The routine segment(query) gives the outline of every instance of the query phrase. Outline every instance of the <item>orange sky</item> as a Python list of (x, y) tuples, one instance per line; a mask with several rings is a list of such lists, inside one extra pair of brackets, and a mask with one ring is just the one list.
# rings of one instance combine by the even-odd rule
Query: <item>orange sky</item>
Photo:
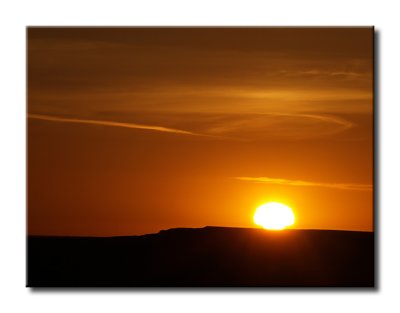
[(201, 28), (28, 28), (28, 234), (53, 235), (130, 235), (148, 233), (174, 227), (200, 227), (208, 225), (254, 227), (252, 216), (257, 206), (268, 201), (280, 201), (292, 207), (297, 217), (295, 228), (373, 230), (373, 28)]

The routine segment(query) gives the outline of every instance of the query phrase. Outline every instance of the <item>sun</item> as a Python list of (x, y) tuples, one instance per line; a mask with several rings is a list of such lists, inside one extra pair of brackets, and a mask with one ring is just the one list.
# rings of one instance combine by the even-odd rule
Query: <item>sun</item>
[(287, 227), (293, 225), (295, 221), (295, 216), (291, 208), (281, 203), (275, 202), (269, 202), (258, 207), (254, 215), (254, 223), (266, 229), (273, 230), (282, 230)]

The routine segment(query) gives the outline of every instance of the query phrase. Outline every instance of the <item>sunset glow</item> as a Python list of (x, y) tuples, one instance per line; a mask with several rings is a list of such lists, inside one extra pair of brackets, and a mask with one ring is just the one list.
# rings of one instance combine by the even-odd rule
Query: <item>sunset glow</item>
[[(176, 227), (202, 227), (209, 225), (233, 227), (255, 227), (251, 210), (263, 203), (287, 200), (296, 212), (296, 228), (373, 231), (373, 29), (369, 27), (339, 28), (301, 28), (259, 27), (251, 28), (151, 27), (107, 28), (29, 27), (27, 34), (28, 87), (27, 126), (28, 233), (34, 235), (62, 235), (93, 236), (139, 235)], [(268, 228), (283, 228), (290, 224), (290, 218), (283, 221), (266, 222)]]

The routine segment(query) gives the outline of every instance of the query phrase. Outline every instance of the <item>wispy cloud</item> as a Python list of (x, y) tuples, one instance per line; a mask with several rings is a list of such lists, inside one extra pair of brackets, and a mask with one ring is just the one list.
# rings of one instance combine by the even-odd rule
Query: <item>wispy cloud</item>
[(358, 72), (354, 71), (326, 70), (312, 69), (308, 69), (310, 70), (291, 70), (293, 71), (285, 70), (281, 70), (280, 73), (281, 75), (292, 76), (308, 76), (306, 75), (313, 76), (338, 76), (350, 78), (359, 78), (368, 77), (372, 74), (369, 72)]
[(331, 123), (341, 126), (335, 131), (340, 131), (348, 129), (354, 127), (354, 123), (351, 122), (338, 117), (332, 116), (323, 115), (311, 114), (298, 114), (299, 117), (303, 117), (318, 120), (325, 122)]
[(343, 132), (354, 127), (354, 123), (336, 116), (331, 115), (292, 113), (287, 113), (269, 112), (271, 113), (255, 114), (231, 115), (230, 118), (218, 119), (208, 124), (208, 128), (204, 129), (206, 133), (214, 134), (233, 135), (247, 140), (268, 138), (269, 139), (277, 138), (284, 139), (300, 139), (314, 138), (331, 135)]
[(364, 184), (340, 183), (328, 183), (307, 181), (297, 180), (293, 180), (277, 178), (261, 177), (233, 177), (238, 180), (259, 183), (294, 186), (309, 187), (321, 187), (339, 189), (345, 190), (368, 191), (372, 191), (372, 185)]
[(99, 120), (82, 119), (72, 118), (67, 118), (47, 115), (35, 114), (28, 114), (28, 118), (55, 122), (70, 123), (85, 124), (98, 125), (112, 127), (120, 127), (125, 128), (146, 130), (162, 132), (179, 134), (197, 136), (204, 136), (211, 137), (208, 135), (200, 134), (188, 131), (177, 129), (165, 127), (161, 126), (147, 125), (132, 123), (127, 123), (111, 121)]

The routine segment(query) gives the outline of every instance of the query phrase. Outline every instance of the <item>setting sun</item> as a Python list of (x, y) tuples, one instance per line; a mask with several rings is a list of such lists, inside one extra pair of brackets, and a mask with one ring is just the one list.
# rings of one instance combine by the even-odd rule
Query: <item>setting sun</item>
[(281, 203), (275, 202), (271, 202), (262, 205), (257, 208), (254, 216), (254, 220), (255, 224), (259, 225), (266, 229), (275, 230), (281, 230), (288, 226), (293, 225), (295, 221), (295, 217), (292, 209), (285, 205)]

